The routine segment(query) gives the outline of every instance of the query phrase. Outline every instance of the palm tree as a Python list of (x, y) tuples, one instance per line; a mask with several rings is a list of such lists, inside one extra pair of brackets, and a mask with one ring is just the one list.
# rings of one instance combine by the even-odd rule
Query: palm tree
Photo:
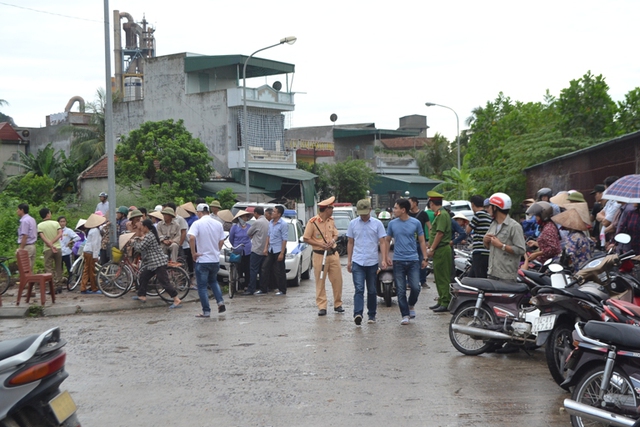
[(443, 172), (444, 181), (433, 189), (440, 192), (448, 199), (453, 199), (468, 200), (471, 196), (477, 192), (475, 181), (472, 179), (471, 174), (467, 171), (460, 170), (454, 167), (449, 170)]
[(66, 126), (59, 132), (72, 135), (73, 139), (71, 143), (71, 152), (70, 157), (85, 167), (101, 158), (105, 153), (105, 94), (103, 89), (97, 89), (97, 100), (88, 104), (87, 107), (92, 114), (89, 127)]

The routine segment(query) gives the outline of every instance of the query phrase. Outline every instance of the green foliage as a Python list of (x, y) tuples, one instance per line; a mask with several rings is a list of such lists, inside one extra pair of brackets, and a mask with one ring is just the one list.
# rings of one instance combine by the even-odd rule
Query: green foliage
[(445, 137), (437, 132), (432, 139), (431, 143), (420, 150), (415, 150), (410, 154), (417, 160), (420, 175), (430, 177), (436, 179), (442, 179), (443, 172), (455, 165), (457, 153), (453, 151), (450, 143)]
[(468, 200), (473, 195), (477, 193), (476, 183), (475, 182), (468, 171), (460, 170), (454, 167), (449, 170), (442, 173), (444, 181), (435, 187), (434, 190), (442, 193), (446, 199), (453, 200)]
[(226, 188), (219, 191), (216, 193), (217, 200), (221, 203), (222, 209), (231, 209), (236, 202), (237, 198), (237, 194), (235, 194), (231, 188)]
[(335, 196), (337, 201), (355, 203), (366, 196), (366, 192), (376, 180), (376, 175), (368, 166), (365, 160), (354, 160), (350, 158), (346, 161), (335, 164), (318, 164), (318, 179), (316, 186), (320, 199), (327, 198), (331, 196)]
[(583, 136), (595, 138), (615, 136), (614, 118), (617, 112), (617, 106), (608, 93), (609, 87), (602, 75), (593, 76), (589, 70), (582, 78), (570, 81), (570, 86), (562, 90), (556, 102), (561, 119), (559, 124), (559, 128), (563, 136)]
[(190, 133), (185, 128), (182, 120), (175, 122), (170, 119), (157, 122), (146, 122), (138, 129), (131, 132), (128, 137), (123, 137), (121, 142), (117, 147), (116, 175), (119, 182), (132, 188), (141, 186), (141, 182), (146, 179), (153, 185), (158, 185), (167, 191), (173, 198), (180, 197), (191, 199), (204, 181), (208, 180), (213, 171), (211, 166), (212, 158), (208, 155), (206, 147), (198, 139), (194, 139)]
[(54, 179), (48, 176), (41, 176), (29, 171), (26, 175), (20, 175), (15, 179), (11, 180), (5, 190), (9, 194), (20, 200), (24, 201), (31, 205), (36, 205), (45, 204), (53, 201), (53, 194), (52, 190), (55, 184)]
[(622, 135), (634, 132), (640, 130), (640, 88), (636, 88), (626, 93), (624, 101), (618, 102), (618, 107), (617, 126), (618, 134)]
[(44, 306), (36, 305), (30, 305), (27, 311), (27, 317), (35, 318), (36, 317), (43, 317), (44, 315)]

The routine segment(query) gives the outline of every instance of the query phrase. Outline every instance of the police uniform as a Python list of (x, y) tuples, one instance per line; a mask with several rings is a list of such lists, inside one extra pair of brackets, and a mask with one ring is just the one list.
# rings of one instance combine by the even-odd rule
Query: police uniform
[[(328, 278), (332, 286), (334, 302), (334, 311), (343, 312), (342, 303), (342, 275), (339, 255), (335, 247), (335, 242), (339, 235), (339, 233), (331, 216), (324, 221), (318, 214), (309, 220), (306, 226), (303, 237), (305, 242), (309, 243), (313, 248), (313, 254), (312, 258), (316, 285), (316, 303), (319, 310), (319, 315), (326, 314), (327, 304), (327, 298), (325, 286), (325, 279)], [(325, 250), (324, 246), (325, 240), (333, 244), (332, 249), (327, 251), (325, 262), (323, 278), (319, 278), (322, 270), (322, 263)], [(319, 207), (328, 207), (334, 204), (335, 196), (317, 203)]]
[[(433, 263), (434, 279), (439, 297), (438, 302), (441, 307), (448, 307), (451, 298), (449, 288), (453, 261), (452, 256), (452, 249), (450, 245), (452, 232), (451, 231), (451, 218), (447, 211), (442, 206), (435, 212), (435, 216), (433, 221), (429, 238), (429, 244), (433, 259)], [(430, 191), (426, 194), (432, 199), (438, 199), (442, 200), (443, 196), (435, 191)], [(434, 241), (438, 232), (444, 233), (437, 247), (433, 247)]]

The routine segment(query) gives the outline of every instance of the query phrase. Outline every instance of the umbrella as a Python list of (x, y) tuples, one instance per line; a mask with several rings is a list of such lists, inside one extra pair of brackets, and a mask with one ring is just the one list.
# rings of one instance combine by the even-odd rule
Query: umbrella
[(613, 200), (625, 203), (640, 203), (640, 175), (635, 174), (633, 175), (627, 175), (619, 179), (608, 187), (603, 194), (602, 198), (608, 200)]

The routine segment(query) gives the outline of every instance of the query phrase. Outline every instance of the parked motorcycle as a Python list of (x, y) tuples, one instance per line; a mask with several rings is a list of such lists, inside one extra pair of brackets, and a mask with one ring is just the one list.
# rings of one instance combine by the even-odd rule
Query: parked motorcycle
[(571, 422), (574, 427), (582, 427), (592, 421), (613, 426), (640, 426), (640, 350), (640, 329), (636, 326), (626, 324), (596, 321), (576, 322), (574, 336), (577, 345), (567, 360), (568, 376), (562, 386), (567, 387), (575, 386), (571, 399), (564, 399), (564, 406), (571, 416)]
[(392, 265), (384, 269), (379, 269), (377, 274), (376, 287), (376, 292), (378, 297), (383, 297), (385, 304), (385, 306), (390, 307), (392, 304), (392, 298), (397, 296), (397, 292), (393, 274), (393, 269)]
[(462, 278), (468, 275), (471, 268), (472, 252), (470, 251), (459, 249), (454, 248), (454, 259), (455, 277)]
[(603, 302), (611, 298), (630, 303), (634, 301), (634, 294), (640, 295), (640, 283), (631, 275), (617, 272), (621, 262), (634, 256), (633, 251), (622, 255), (611, 254), (592, 260), (576, 273), (574, 280), (565, 288), (546, 287), (534, 289), (531, 303), (540, 310), (541, 315), (533, 324), (532, 332), (537, 335), (536, 345), (540, 346), (545, 345), (545, 354), (550, 373), (558, 385), (562, 384), (565, 379), (565, 362), (572, 348), (572, 339), (573, 325), (578, 321), (603, 320)]
[(66, 343), (60, 336), (60, 329), (56, 327), (41, 334), (0, 342), (0, 427), (58, 426), (75, 427), (80, 426), (76, 413), (76, 406), (70, 394), (66, 391), (60, 391), (60, 385), (69, 376), (65, 369), (66, 353), (62, 348)]
[(449, 334), (451, 342), (457, 350), (466, 355), (478, 355), (501, 346), (506, 342), (520, 346), (531, 345), (535, 344), (535, 336), (532, 332), (532, 321), (539, 316), (539, 311), (533, 306), (529, 304), (532, 286), (523, 282), (509, 282), (486, 279), (465, 277), (461, 280), (457, 278), (450, 286), (453, 298), (448, 308), (453, 315), (449, 327)]

